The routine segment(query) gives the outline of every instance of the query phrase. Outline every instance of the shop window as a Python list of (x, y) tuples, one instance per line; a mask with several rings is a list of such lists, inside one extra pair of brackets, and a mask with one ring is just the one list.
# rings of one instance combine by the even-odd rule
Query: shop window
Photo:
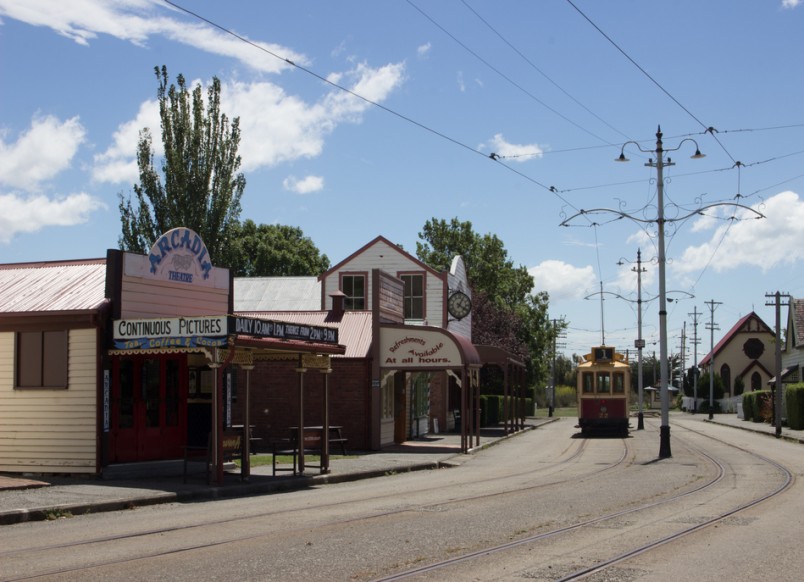
[(404, 283), (404, 318), (407, 320), (424, 320), (424, 276), (421, 274), (404, 274), (399, 277)]
[(118, 429), (126, 429), (134, 427), (134, 362), (130, 359), (122, 359), (120, 362), (120, 395), (119, 408)]
[(145, 401), (146, 427), (153, 428), (158, 428), (160, 425), (160, 360), (156, 359), (148, 359), (143, 362), (142, 369), (142, 393)]
[(51, 331), (17, 332), (16, 337), (16, 351), (15, 355), (16, 369), (16, 387), (21, 389), (26, 388), (39, 388), (66, 389), (68, 385), (68, 332), (64, 330)]
[(381, 398), (381, 414), (383, 420), (389, 420), (393, 418), (394, 410), (394, 376), (390, 373), (385, 379), (382, 385)]
[(343, 275), (341, 281), (341, 290), (346, 296), (344, 306), (346, 310), (366, 310), (366, 279), (365, 275)]
[(166, 360), (166, 366), (165, 389), (165, 426), (179, 426), (179, 408), (180, 386), (180, 363), (176, 360)]

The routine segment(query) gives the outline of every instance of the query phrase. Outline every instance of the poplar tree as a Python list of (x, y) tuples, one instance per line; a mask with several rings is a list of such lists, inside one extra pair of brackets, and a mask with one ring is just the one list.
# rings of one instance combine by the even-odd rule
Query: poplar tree
[(160, 235), (175, 227), (189, 227), (201, 236), (215, 265), (227, 266), (232, 260), (230, 254), (241, 210), (240, 202), (246, 183), (244, 175), (238, 171), (242, 162), (238, 152), (240, 137), (239, 118), (230, 119), (221, 111), (219, 79), (214, 78), (208, 89), (205, 103), (200, 85), (189, 91), (183, 75), (177, 75), (176, 84), (168, 84), (167, 66), (154, 67), (158, 83), (158, 97), (164, 157), (156, 161), (150, 128), (140, 130), (137, 152), (139, 182), (133, 186), (135, 198), (119, 195), (122, 230), (119, 243), (121, 249), (145, 254)]

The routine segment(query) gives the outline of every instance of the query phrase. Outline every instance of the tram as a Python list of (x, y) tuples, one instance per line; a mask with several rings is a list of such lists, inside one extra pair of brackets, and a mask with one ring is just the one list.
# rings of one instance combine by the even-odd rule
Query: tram
[(629, 420), (631, 385), (630, 365), (624, 355), (616, 352), (615, 347), (605, 346), (593, 347), (591, 353), (584, 355), (584, 361), (577, 366), (577, 390), (579, 426), (584, 436), (593, 433), (619, 434), (627, 437), (629, 430)]

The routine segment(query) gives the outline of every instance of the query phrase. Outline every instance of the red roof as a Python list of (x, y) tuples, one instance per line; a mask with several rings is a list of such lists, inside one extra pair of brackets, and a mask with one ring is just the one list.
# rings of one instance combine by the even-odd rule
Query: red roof
[(0, 265), (0, 314), (33, 314), (39, 312), (58, 313), (89, 311), (95, 311), (105, 303), (106, 259), (91, 259), (89, 260), (10, 264)]
[(714, 347), (701, 361), (698, 365), (699, 369), (709, 365), (709, 361), (713, 354), (716, 356), (733, 338), (743, 327), (748, 320), (754, 318), (772, 335), (776, 336), (771, 330), (757, 314), (752, 311), (752, 312), (742, 318), (732, 327)]

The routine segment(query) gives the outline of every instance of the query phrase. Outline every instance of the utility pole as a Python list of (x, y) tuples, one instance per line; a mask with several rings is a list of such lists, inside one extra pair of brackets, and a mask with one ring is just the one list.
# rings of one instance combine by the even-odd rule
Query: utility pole
[(554, 319), (552, 320), (553, 326), (553, 343), (551, 368), (552, 388), (549, 403), (548, 416), (552, 418), (556, 403), (555, 395), (556, 393), (556, 365), (557, 347), (563, 347), (563, 344), (558, 344), (557, 341), (559, 337), (559, 322), (563, 323), (563, 320)]
[(693, 339), (692, 339), (694, 355), (693, 380), (693, 405), (692, 414), (697, 413), (697, 397), (698, 379), (699, 371), (697, 357), (697, 346), (700, 342), (700, 338), (698, 338), (697, 330), (698, 326), (698, 316), (703, 314), (697, 312), (697, 306), (695, 306), (693, 313), (687, 315), (693, 316)]
[(722, 304), (722, 302), (716, 302), (713, 300), (709, 300), (711, 301), (705, 302), (710, 307), (710, 322), (706, 326), (710, 331), (710, 383), (709, 406), (709, 419), (713, 420), (713, 413), (714, 373), (714, 331), (719, 328), (714, 322), (714, 313), (716, 306)]
[[(781, 305), (789, 306), (790, 294), (781, 294), (778, 290), (775, 294), (766, 293), (766, 298), (773, 298), (775, 302), (765, 304), (771, 306), (775, 305), (775, 333), (776, 337), (775, 346), (775, 384), (773, 408), (774, 412), (775, 436), (780, 439), (781, 435), (782, 399), (782, 383), (781, 344)], [(782, 303), (782, 296), (786, 299), (786, 303)]]

